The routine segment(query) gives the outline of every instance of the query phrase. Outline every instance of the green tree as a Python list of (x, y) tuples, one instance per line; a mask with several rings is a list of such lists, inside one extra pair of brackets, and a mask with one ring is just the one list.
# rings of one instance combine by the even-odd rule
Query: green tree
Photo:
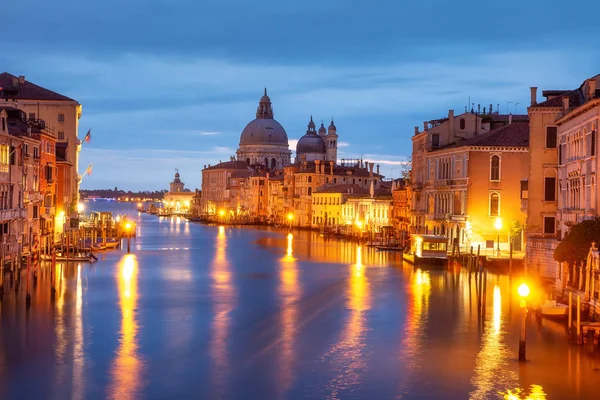
[(579, 262), (586, 259), (592, 242), (600, 243), (600, 217), (593, 220), (587, 220), (571, 227), (571, 228), (554, 252), (554, 259), (559, 262), (569, 262), (567, 263)]

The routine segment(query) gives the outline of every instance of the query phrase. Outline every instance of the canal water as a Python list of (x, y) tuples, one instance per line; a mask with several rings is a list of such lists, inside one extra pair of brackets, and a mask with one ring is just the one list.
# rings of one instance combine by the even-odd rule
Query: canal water
[(199, 225), (177, 218), (163, 218), (137, 213), (132, 205), (98, 202), (86, 204), (88, 208), (127, 213), (137, 221), (137, 236), (128, 255), (123, 250), (101, 253), (97, 264), (57, 265), (57, 294), (51, 302), (49, 266), (44, 268), (33, 290), (30, 310), (25, 307), (26, 280), (24, 274), (17, 294), (12, 279), (5, 282), (6, 291), (0, 305), (0, 399), (156, 399), (179, 398), (226, 399), (494, 399), (523, 390), (517, 398), (526, 398), (527, 394), (550, 399), (597, 398), (600, 364), (597, 354), (568, 344), (563, 325), (530, 317), (527, 340), (527, 363), (517, 362), (520, 311), (515, 279), (511, 285), (507, 276), (488, 274), (484, 314), (478, 314), (476, 281), (462, 270), (448, 271), (415, 267), (402, 262), (398, 254), (378, 252), (355, 244), (326, 239), (313, 232), (224, 227)]

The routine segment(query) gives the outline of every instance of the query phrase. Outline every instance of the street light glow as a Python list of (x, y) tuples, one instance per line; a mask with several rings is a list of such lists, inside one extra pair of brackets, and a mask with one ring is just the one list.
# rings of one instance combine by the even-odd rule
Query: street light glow
[(294, 219), (294, 215), (291, 213), (290, 212), (287, 216), (287, 218), (290, 222), (291, 221)]
[(525, 283), (521, 283), (521, 284), (518, 288), (518, 293), (521, 297), (525, 298), (529, 296), (530, 292), (530, 290), (529, 286)]
[(495, 223), (494, 225), (497, 230), (501, 230), (502, 228), (502, 221), (500, 217), (497, 217), (495, 221)]
[(223, 210), (219, 210), (219, 216), (221, 216), (221, 217), (225, 215), (225, 211)]
[(84, 207), (85, 208), (83, 203), (79, 202), (77, 206), (78, 212), (80, 213), (84, 211)]
[(126, 230), (130, 230), (132, 226), (131, 223), (127, 222), (125, 225)]

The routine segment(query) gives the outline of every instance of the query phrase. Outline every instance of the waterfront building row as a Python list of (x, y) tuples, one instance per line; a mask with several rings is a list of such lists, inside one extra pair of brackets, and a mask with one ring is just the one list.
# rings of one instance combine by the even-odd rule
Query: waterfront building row
[(16, 259), (21, 255), (49, 246), (57, 240), (65, 228), (77, 223), (80, 177), (77, 172), (78, 159), (81, 143), (77, 137), (78, 121), (81, 115), (81, 105), (76, 101), (27, 81), (24, 76), (16, 76), (6, 73), (0, 73), (0, 256), (3, 260)]

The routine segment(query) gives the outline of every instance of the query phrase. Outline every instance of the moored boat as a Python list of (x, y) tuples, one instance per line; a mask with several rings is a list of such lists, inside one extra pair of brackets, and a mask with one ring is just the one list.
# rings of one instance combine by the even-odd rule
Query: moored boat
[(549, 318), (558, 319), (562, 319), (567, 317), (568, 313), (568, 305), (555, 302), (557, 300), (548, 300), (540, 306), (540, 312), (542, 316)]
[[(97, 261), (97, 257), (96, 257), (91, 253), (87, 255), (79, 255), (69, 256), (68, 258), (64, 255), (55, 255), (55, 261), (60, 262), (74, 261), (75, 262), (92, 262)], [(41, 259), (47, 261), (52, 261), (52, 255), (41, 254)]]
[(378, 251), (403, 251), (403, 248), (399, 246), (375, 246)]

